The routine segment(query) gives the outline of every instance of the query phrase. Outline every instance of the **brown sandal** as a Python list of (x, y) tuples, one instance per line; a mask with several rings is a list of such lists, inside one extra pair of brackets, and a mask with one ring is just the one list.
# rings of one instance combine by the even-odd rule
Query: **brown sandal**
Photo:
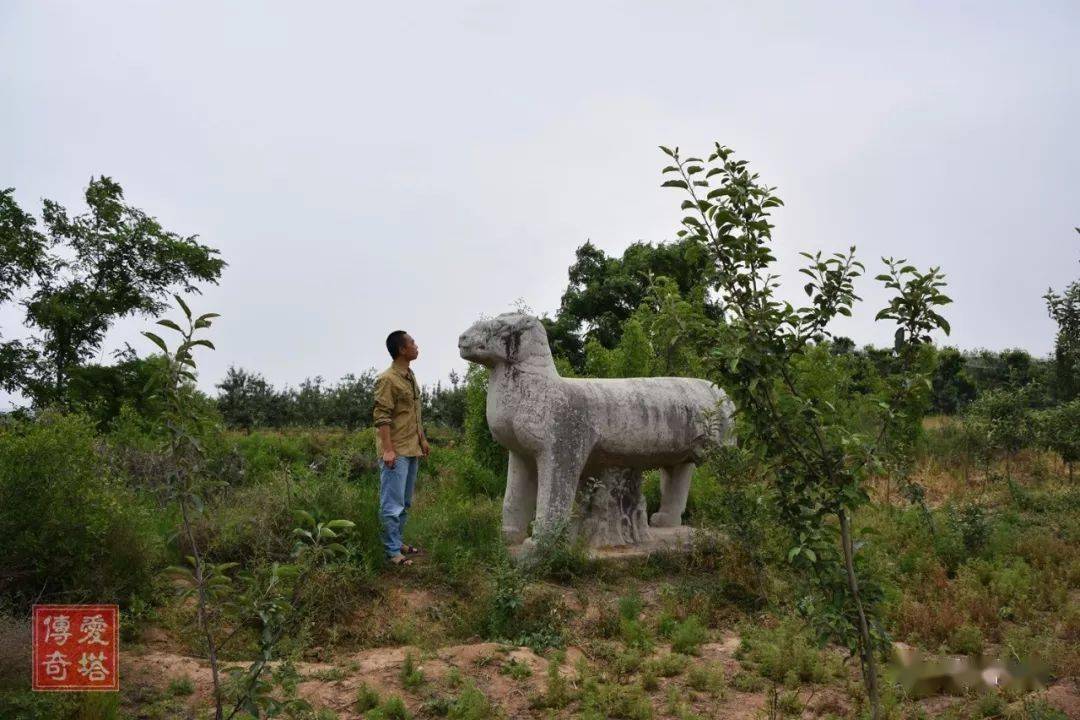
[(410, 566), (413, 564), (413, 560), (404, 556), (399, 554), (399, 555), (389, 558), (389, 561), (393, 564), (399, 566)]
[(407, 545), (403, 544), (401, 548), (403, 555), (412, 555), (419, 554), (422, 552), (420, 548), (415, 546)]

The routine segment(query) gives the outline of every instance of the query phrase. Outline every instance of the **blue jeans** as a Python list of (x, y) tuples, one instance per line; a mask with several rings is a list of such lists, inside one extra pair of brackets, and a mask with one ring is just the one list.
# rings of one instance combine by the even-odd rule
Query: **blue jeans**
[(393, 557), (401, 553), (402, 537), (406, 522), (418, 469), (420, 458), (398, 456), (395, 460), (393, 467), (386, 466), (380, 458), (380, 517), (382, 525), (382, 539), (387, 557)]

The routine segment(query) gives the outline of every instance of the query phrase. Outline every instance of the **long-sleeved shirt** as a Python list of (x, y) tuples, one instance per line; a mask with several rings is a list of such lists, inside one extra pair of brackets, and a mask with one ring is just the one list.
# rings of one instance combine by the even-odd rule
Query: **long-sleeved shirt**
[[(374, 388), (374, 424), (377, 429), (384, 425), (389, 425), (392, 445), (398, 455), (406, 457), (422, 456), (420, 441), (422, 435), (420, 390), (411, 369), (402, 369), (392, 365), (377, 377)], [(382, 449), (376, 436), (377, 453), (381, 456)]]

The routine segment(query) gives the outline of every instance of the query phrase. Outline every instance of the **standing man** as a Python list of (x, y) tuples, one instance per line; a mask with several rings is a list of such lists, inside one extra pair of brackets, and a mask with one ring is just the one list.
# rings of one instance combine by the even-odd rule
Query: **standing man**
[(413, 493), (420, 457), (427, 457), (430, 451), (421, 423), (421, 393), (410, 364), (420, 354), (415, 341), (406, 331), (398, 330), (389, 334), (386, 340), (386, 347), (393, 360), (391, 366), (380, 374), (375, 382), (374, 424), (378, 433), (377, 442), (380, 459), (380, 517), (382, 525), (382, 538), (387, 558), (396, 565), (412, 565), (412, 560), (407, 556), (421, 552), (419, 548), (403, 544), (402, 537)]

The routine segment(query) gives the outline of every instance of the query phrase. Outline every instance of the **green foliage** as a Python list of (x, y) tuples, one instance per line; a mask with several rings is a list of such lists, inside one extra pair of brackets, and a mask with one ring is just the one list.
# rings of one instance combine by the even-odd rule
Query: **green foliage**
[(474, 684), (468, 683), (461, 693), (450, 706), (447, 717), (451, 720), (493, 720), (503, 715), (491, 702)]
[(370, 685), (365, 682), (361, 682), (356, 688), (356, 698), (352, 708), (358, 712), (366, 712), (374, 709), (379, 706), (379, 693)]
[(413, 654), (410, 650), (406, 655), (400, 673), (400, 678), (404, 687), (413, 690), (424, 684), (425, 680), (422, 670), (416, 665), (416, 661)]
[(829, 678), (830, 672), (838, 671), (838, 664), (832, 661), (813, 638), (810, 629), (804, 624), (788, 618), (775, 627), (769, 628), (758, 625), (747, 625), (740, 628), (740, 645), (735, 655), (744, 668), (755, 672), (761, 676), (777, 683), (784, 683), (792, 673), (798, 683), (820, 683)]
[(560, 651), (554, 654), (548, 663), (546, 672), (545, 685), (543, 692), (530, 698), (530, 706), (539, 709), (547, 708), (554, 709), (560, 709), (566, 706), (573, 698), (567, 681), (560, 672), (560, 668), (565, 658), (564, 654)]
[(465, 381), (465, 417), (464, 421), (465, 443), (473, 458), (500, 477), (506, 476), (508, 456), (506, 450), (496, 443), (487, 424), (486, 411), (489, 371), (480, 365), (470, 364)]
[(689, 655), (697, 653), (698, 647), (707, 640), (707, 630), (696, 615), (690, 615), (686, 620), (675, 626), (671, 633), (672, 647), (673, 652)]
[(26, 324), (37, 331), (30, 343), (13, 349), (21, 354), (18, 372), (3, 379), (6, 384), (18, 386), (39, 408), (54, 402), (66, 403), (72, 370), (96, 354), (114, 320), (133, 314), (155, 314), (165, 309), (164, 298), (172, 287), (192, 292), (197, 281), (216, 283), (225, 264), (214, 249), (198, 244), (195, 236), (184, 237), (163, 228), (157, 220), (125, 202), (120, 184), (105, 176), (91, 179), (84, 196), (90, 212), (73, 217), (58, 203), (45, 199), (42, 216), (45, 233), (41, 234), (14, 203), (9, 191), (0, 196), (0, 228), (4, 228), (2, 248), (19, 260), (16, 272), (6, 272), (7, 287), (33, 285), (26, 304)]
[(1056, 388), (1059, 398), (1066, 401), (1074, 400), (1080, 393), (1080, 281), (1074, 281), (1068, 285), (1060, 295), (1051, 289), (1044, 295), (1049, 315), (1058, 325), (1055, 347), (1055, 358)]
[(687, 684), (692, 688), (700, 692), (704, 692), (722, 697), (726, 685), (723, 667), (720, 663), (698, 663), (693, 666), (687, 675)]
[(601, 719), (610, 718), (632, 720), (651, 720), (653, 716), (652, 704), (641, 686), (600, 683), (594, 681), (584, 685), (580, 698), (582, 711), (580, 717)]
[(682, 673), (688, 665), (690, 660), (687, 656), (673, 652), (661, 655), (655, 658), (649, 660), (644, 664), (645, 672), (649, 672), (661, 677), (673, 677)]
[[(655, 278), (667, 278), (679, 295), (700, 304), (701, 311), (716, 319), (718, 312), (698, 289), (707, 284), (712, 271), (708, 258), (700, 243), (692, 239), (684, 239), (674, 243), (655, 245), (647, 243), (636, 243), (627, 248), (620, 259), (609, 257), (590, 242), (578, 248), (575, 263), (569, 268), (569, 284), (563, 296), (557, 320), (548, 322), (549, 336), (556, 325), (558, 338), (575, 337), (583, 325), (590, 329), (586, 339), (594, 339), (605, 348), (615, 348), (623, 333), (624, 325), (647, 299)], [(575, 341), (564, 339), (552, 344), (553, 354), (568, 357), (580, 371), (584, 366), (575, 353)]]
[(168, 693), (175, 696), (189, 696), (193, 694), (195, 690), (193, 682), (189, 675), (184, 676), (171, 680), (168, 687)]
[(1043, 446), (1057, 453), (1067, 465), (1070, 480), (1074, 480), (1074, 466), (1080, 459), (1080, 398), (1041, 412), (1036, 417), (1035, 423), (1037, 428), (1040, 442)]
[(365, 716), (365, 720), (411, 720), (413, 716), (408, 711), (402, 699), (396, 696), (392, 696), (385, 701), (382, 705), (368, 712)]
[(125, 606), (135, 598), (150, 599), (153, 576), (163, 559), (163, 545), (154, 523), (152, 502), (127, 488), (111, 475), (95, 449), (94, 423), (84, 416), (45, 412), (33, 419), (0, 424), (0, 544), (5, 549), (0, 564), (0, 594), (16, 601), (20, 606), (35, 601), (62, 599), (66, 602), (117, 602)]
[[(837, 640), (858, 649), (875, 719), (879, 713), (875, 653), (888, 642), (874, 622), (873, 592), (859, 590), (849, 516), (869, 499), (864, 486), (867, 471), (880, 461), (883, 440), (920, 421), (913, 411), (924, 404), (930, 383), (922, 349), (933, 330), (950, 328), (936, 308), (952, 301), (941, 292), (945, 280), (937, 267), (923, 273), (903, 260), (884, 258), (888, 272), (877, 276), (893, 294), (876, 318), (897, 322), (895, 353), (900, 368), (877, 387), (861, 389), (852, 384), (843, 364), (815, 350), (836, 315), (850, 316), (855, 302), (854, 282), (864, 268), (854, 257), (854, 250), (829, 256), (804, 252), (807, 304), (799, 309), (777, 298), (778, 279), (771, 271), (773, 262), (770, 210), (783, 204), (727, 147), (717, 145), (708, 159), (682, 158), (677, 149), (661, 148), (674, 162), (662, 171), (672, 177), (662, 185), (684, 192), (681, 236), (707, 248), (726, 321), (715, 329), (717, 344), (709, 363), (710, 377), (727, 391), (746, 420), (746, 441), (754, 444), (770, 467), (778, 492), (780, 516), (798, 542), (787, 557), (808, 570), (819, 602), (825, 604), (821, 620)], [(829, 515), (837, 519), (840, 538), (833, 536)], [(816, 365), (829, 372), (809, 372)]]
[(968, 407), (964, 421), (971, 439), (972, 445), (977, 451), (987, 453), (988, 458), (995, 455), (1004, 456), (1008, 462), (1022, 449), (1028, 446), (1034, 438), (1033, 421), (1028, 407), (1027, 396), (1023, 390), (1000, 389), (984, 393)]

